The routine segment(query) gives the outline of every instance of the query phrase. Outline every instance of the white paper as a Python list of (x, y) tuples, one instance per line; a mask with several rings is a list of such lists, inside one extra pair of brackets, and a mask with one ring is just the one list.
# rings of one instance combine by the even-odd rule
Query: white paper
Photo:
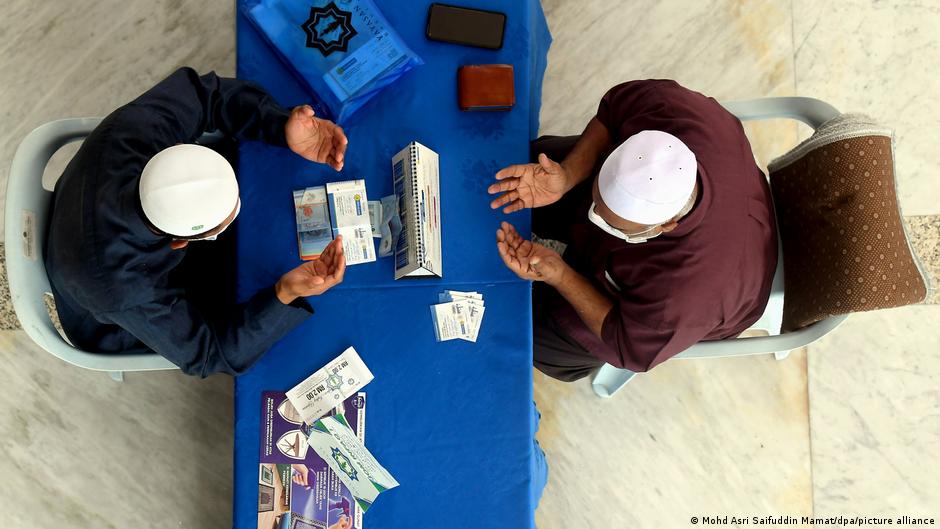
[(288, 399), (300, 414), (306, 424), (311, 425), (318, 419), (340, 404), (348, 397), (355, 393), (373, 379), (373, 375), (353, 347), (349, 347), (343, 353), (299, 384), (287, 392)]
[(438, 341), (446, 341), (465, 337), (469, 338), (472, 334), (469, 318), (469, 305), (464, 301), (457, 301), (453, 302), (431, 305), (432, 319), (434, 324), (435, 332)]
[(439, 301), (443, 304), (451, 302), (462, 302), (466, 307), (465, 311), (469, 322), (467, 333), (457, 336), (457, 338), (476, 343), (482, 323), (483, 315), (485, 311), (485, 307), (482, 294), (478, 292), (466, 292), (460, 291), (446, 290), (439, 294)]
[(308, 439), (308, 444), (328, 465), (353, 495), (363, 511), (367, 511), (381, 492), (399, 486), (398, 482), (385, 468), (381, 466), (347, 424), (343, 415), (322, 417), (313, 424)]
[(338, 235), (343, 235), (343, 246), (347, 265), (352, 265), (375, 261), (376, 257), (365, 185), (365, 181), (360, 179), (326, 184), (326, 189), (330, 211), (334, 239)]

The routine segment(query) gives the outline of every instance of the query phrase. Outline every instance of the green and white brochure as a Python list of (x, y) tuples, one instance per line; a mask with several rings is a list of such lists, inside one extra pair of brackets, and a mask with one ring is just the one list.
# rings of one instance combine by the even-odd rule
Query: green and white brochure
[(381, 466), (349, 427), (343, 415), (325, 416), (313, 423), (308, 439), (308, 444), (330, 467), (352, 494), (363, 511), (367, 511), (380, 493), (400, 485), (386, 469)]

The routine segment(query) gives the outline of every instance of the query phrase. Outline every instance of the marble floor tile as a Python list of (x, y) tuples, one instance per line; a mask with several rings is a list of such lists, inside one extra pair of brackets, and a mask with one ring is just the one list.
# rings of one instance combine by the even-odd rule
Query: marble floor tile
[(914, 306), (852, 315), (840, 328), (809, 347), (809, 392), (815, 515), (824, 516), (855, 513), (873, 516), (930, 515), (940, 521), (940, 451), (937, 447), (940, 436), (940, 312), (939, 306)]
[(940, 162), (936, 156), (937, 118), (940, 113), (940, 100), (934, 96), (940, 89), (940, 78), (936, 74), (940, 64), (940, 49), (936, 37), (940, 27), (940, 3), (899, 0), (852, 0), (833, 2), (821, 2), (813, 0), (793, 0), (794, 69), (797, 93), (828, 101), (844, 112), (863, 112), (896, 129), (897, 142), (895, 154), (901, 205), (905, 215), (928, 215), (940, 213), (940, 188), (935, 183)]
[(0, 509), (3, 527), (13, 529), (33, 527), (205, 529), (231, 527), (233, 420), (233, 386), (231, 377), (217, 376), (202, 380), (173, 372), (132, 373), (121, 383), (111, 381), (106, 374), (72, 367), (36, 347), (22, 331), (0, 331), (0, 438)]
[(931, 216), (906, 217), (905, 220), (913, 249), (917, 255), (931, 284), (925, 304), (940, 304), (940, 214)]
[[(789, 3), (772, 0), (737, 2), (718, 0), (691, 2), (684, 0), (642, 0), (629, 2), (544, 0), (543, 4), (554, 39), (544, 84), (541, 129), (542, 134), (578, 134), (595, 114), (599, 100), (610, 87), (628, 80), (650, 78), (672, 78), (689, 88), (723, 101), (793, 94), (792, 40)], [(757, 157), (763, 165), (796, 144), (796, 124), (790, 121), (774, 120), (746, 127)]]
[(536, 372), (534, 396), (543, 416), (538, 438), (546, 453), (551, 476), (535, 518), (539, 529), (578, 527), (689, 528), (691, 516), (735, 514), (808, 516), (812, 511), (806, 383), (806, 355), (797, 350), (788, 359), (778, 362), (770, 355), (721, 359), (669, 361), (632, 381), (610, 400), (595, 396), (587, 379), (567, 385)]
[[(65, 117), (101, 116), (134, 98), (180, 66), (189, 65), (200, 71), (216, 70), (221, 75), (235, 75), (234, 2), (206, 2), (194, 0), (146, 0), (96, 1), (90, 0), (43, 2), (28, 0), (4, 0), (0, 27), (0, 112), (4, 125), (0, 131), (0, 199), (5, 195), (7, 174), (17, 145), (30, 130), (46, 122)], [(64, 165), (59, 159), (51, 172), (60, 172)], [(0, 217), (0, 240), (3, 221)]]

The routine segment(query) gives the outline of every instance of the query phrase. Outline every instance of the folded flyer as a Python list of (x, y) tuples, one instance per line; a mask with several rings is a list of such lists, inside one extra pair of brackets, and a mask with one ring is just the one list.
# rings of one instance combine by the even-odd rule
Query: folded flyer
[(343, 243), (347, 266), (351, 265), (376, 261), (376, 256), (374, 243), (372, 235), (372, 223), (369, 215), (368, 202), (364, 179), (330, 183), (326, 184), (326, 191), (333, 234), (334, 238), (339, 235), (343, 235)]
[[(284, 392), (267, 391), (262, 394), (258, 510), (258, 529), (333, 528), (362, 529), (362, 518), (364, 511), (356, 501), (354, 496), (329, 466), (307, 443), (310, 428), (304, 425)], [(356, 439), (363, 442), (365, 434), (366, 393), (360, 392), (344, 401), (329, 413), (341, 416)]]
[(353, 347), (349, 347), (344, 352), (296, 386), (287, 392), (287, 397), (304, 423), (311, 425), (318, 419), (375, 378)]
[(380, 493), (400, 485), (384, 467), (380, 465), (360, 440), (343, 415), (330, 415), (317, 420), (311, 427), (307, 443), (329, 466), (353, 495), (357, 504), (366, 512)]
[(352, 265), (376, 261), (376, 256), (364, 179), (325, 184), (293, 191), (299, 251), (301, 259), (310, 260), (318, 258), (327, 245), (339, 235), (343, 235), (343, 247), (347, 265)]

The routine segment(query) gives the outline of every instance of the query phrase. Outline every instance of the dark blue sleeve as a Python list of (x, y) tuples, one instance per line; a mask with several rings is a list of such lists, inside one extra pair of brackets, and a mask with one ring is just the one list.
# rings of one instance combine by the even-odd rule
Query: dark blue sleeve
[(160, 143), (168, 146), (177, 143), (192, 143), (204, 133), (219, 131), (238, 139), (259, 140), (285, 147), (285, 125), (290, 113), (278, 104), (269, 94), (256, 84), (236, 79), (218, 77), (213, 71), (201, 76), (189, 67), (178, 70), (126, 106), (131, 113), (135, 128), (160, 138)]
[(313, 313), (312, 308), (303, 299), (288, 306), (279, 301), (273, 287), (260, 292), (247, 302), (229, 310), (213, 311), (213, 315), (205, 314), (185, 297), (182, 290), (173, 289), (160, 299), (122, 311), (106, 314), (107, 318), (135, 336), (146, 345), (178, 366), (184, 373), (204, 377), (214, 373), (243, 374), (278, 340)]

